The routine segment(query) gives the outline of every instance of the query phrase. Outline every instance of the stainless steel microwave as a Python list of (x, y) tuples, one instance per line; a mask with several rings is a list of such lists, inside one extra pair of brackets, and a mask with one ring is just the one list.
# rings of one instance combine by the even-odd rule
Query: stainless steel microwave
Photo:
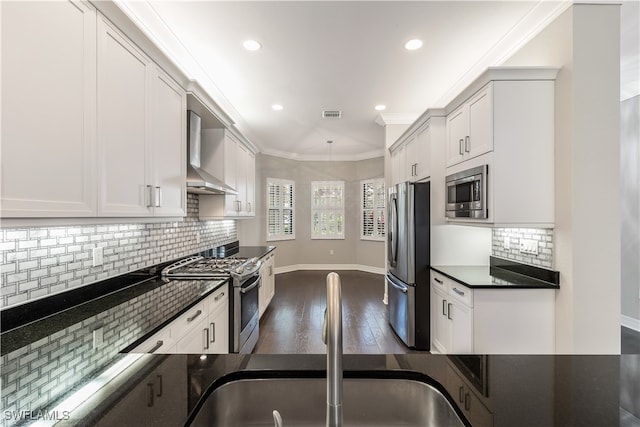
[(446, 176), (446, 218), (461, 218), (484, 219), (488, 218), (487, 194), (488, 164), (473, 168), (451, 175)]

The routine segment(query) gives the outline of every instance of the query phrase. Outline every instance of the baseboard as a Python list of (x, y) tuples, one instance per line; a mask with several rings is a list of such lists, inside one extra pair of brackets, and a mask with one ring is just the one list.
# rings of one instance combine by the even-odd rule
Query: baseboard
[(289, 272), (305, 270), (342, 271), (345, 270), (354, 270), (384, 275), (387, 271), (383, 268), (356, 264), (296, 264), (298, 265), (293, 265), (278, 267), (275, 268), (275, 274), (285, 273)]
[(640, 332), (640, 319), (636, 319), (632, 317), (624, 315), (622, 315), (621, 318), (621, 322), (622, 326), (626, 327), (635, 331)]

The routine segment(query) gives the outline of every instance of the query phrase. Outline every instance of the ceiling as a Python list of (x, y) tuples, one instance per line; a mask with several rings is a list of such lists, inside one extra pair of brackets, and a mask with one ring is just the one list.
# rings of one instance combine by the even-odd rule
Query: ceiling
[[(566, 2), (542, 1), (349, 1), (155, 1), (123, 1), (115, 1), (191, 78), (197, 79), (234, 121), (243, 135), (263, 152), (296, 159), (362, 159), (382, 155), (384, 148), (384, 130), (377, 122), (409, 124), (428, 107), (441, 107), (488, 66), (497, 64), (568, 6)], [(406, 40), (420, 38), (425, 43), (421, 49), (410, 52), (403, 47)], [(263, 45), (259, 51), (246, 51), (242, 44), (245, 39), (255, 39)], [(342, 110), (342, 119), (322, 119), (322, 110)], [(378, 103), (388, 107), (381, 113), (373, 109)], [(282, 111), (273, 111), (272, 104), (283, 105)]]

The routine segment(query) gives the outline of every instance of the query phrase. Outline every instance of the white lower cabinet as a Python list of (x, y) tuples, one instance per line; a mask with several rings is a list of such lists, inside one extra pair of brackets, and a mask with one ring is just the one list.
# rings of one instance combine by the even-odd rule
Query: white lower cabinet
[[(432, 344), (438, 352), (456, 354), (473, 353), (473, 326), (472, 305), (468, 304), (473, 301), (471, 290), (465, 287), (462, 291), (463, 286), (452, 287), (449, 280), (439, 274), (432, 272), (431, 298), (432, 302)], [(467, 298), (461, 299), (454, 297), (455, 292), (463, 292)]]
[(553, 289), (470, 288), (431, 270), (431, 329), (433, 350), (445, 354), (553, 354), (555, 350), (555, 293)]
[(209, 296), (192, 307), (150, 338), (135, 348), (132, 352), (137, 353), (176, 354), (225, 354), (229, 352), (229, 284), (224, 284)]
[(261, 287), (259, 293), (259, 314), (261, 318), (263, 314), (273, 298), (275, 294), (275, 276), (274, 272), (275, 258), (275, 253), (273, 251), (263, 258), (263, 263), (260, 270), (261, 282)]

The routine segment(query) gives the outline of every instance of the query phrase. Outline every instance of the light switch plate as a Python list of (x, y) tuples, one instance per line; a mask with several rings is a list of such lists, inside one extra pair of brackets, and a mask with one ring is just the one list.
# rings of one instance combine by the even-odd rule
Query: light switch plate
[(103, 248), (101, 247), (94, 247), (92, 253), (92, 266), (95, 267), (103, 265)]
[(520, 252), (522, 253), (533, 254), (537, 255), (538, 253), (538, 243), (536, 240), (528, 239), (520, 239)]
[(510, 248), (510, 240), (509, 236), (505, 236), (503, 241), (503, 245), (504, 249), (509, 250)]

